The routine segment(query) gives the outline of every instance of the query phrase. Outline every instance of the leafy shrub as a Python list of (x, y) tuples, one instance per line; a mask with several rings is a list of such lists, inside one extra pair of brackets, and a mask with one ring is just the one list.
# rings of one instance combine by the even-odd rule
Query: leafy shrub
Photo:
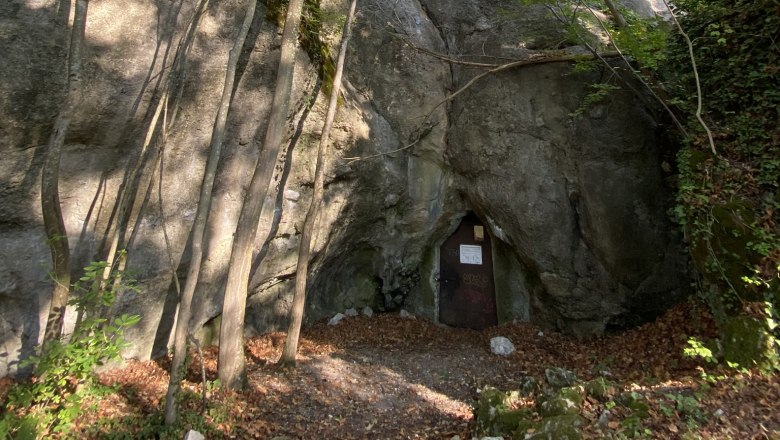
[[(679, 0), (674, 3), (685, 13), (678, 14), (681, 23), (692, 39), (704, 98), (704, 115), (711, 125), (720, 157), (710, 154), (704, 135), (692, 124), (693, 137), (685, 144), (678, 157), (679, 175), (678, 203), (674, 214), (686, 231), (695, 265), (702, 278), (701, 294), (722, 326), (734, 315), (752, 316), (767, 324), (761, 331), (776, 333), (780, 292), (780, 224), (777, 220), (780, 203), (780, 90), (777, 86), (777, 75), (780, 70), (780, 47), (776, 38), (780, 33), (780, 15), (773, 0)], [(687, 97), (679, 100), (680, 107), (690, 113), (695, 106), (693, 76), (692, 71), (679, 69), (672, 72), (679, 81), (671, 88), (678, 96)], [(669, 46), (670, 67), (684, 65), (688, 50), (684, 42), (678, 39)]]
[(100, 278), (107, 266), (106, 262), (95, 262), (84, 268), (85, 274), (73, 287), (74, 295), (68, 304), (77, 310), (79, 318), (73, 333), (67, 341), (53, 341), (46, 343), (45, 348), (39, 356), (31, 356), (22, 364), (34, 366), (36, 374), (29, 382), (15, 385), (9, 393), (4, 415), (0, 421), (0, 437), (31, 438), (67, 432), (81, 411), (81, 404), (85, 396), (92, 394), (98, 389), (94, 368), (119, 357), (121, 349), (126, 345), (123, 338), (124, 330), (140, 321), (140, 316), (126, 314), (110, 319), (103, 317), (104, 312), (115, 302), (118, 292), (129, 289), (136, 289), (132, 280), (119, 271), (113, 271), (106, 282)]

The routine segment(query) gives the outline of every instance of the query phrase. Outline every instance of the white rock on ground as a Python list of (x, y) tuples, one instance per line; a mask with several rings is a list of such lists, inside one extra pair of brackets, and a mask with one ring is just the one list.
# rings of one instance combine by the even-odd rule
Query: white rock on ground
[(373, 315), (373, 311), (371, 307), (367, 306), (362, 309), (362, 314), (368, 317), (370, 317)]
[(184, 440), (205, 440), (205, 439), (204, 435), (197, 431), (193, 430), (189, 430), (185, 435), (183, 439)]
[(330, 326), (337, 325), (345, 316), (345, 315), (341, 313), (338, 313), (335, 315), (329, 320), (328, 325), (332, 325)]
[(405, 310), (406, 309), (402, 309), (401, 311), (400, 309), (399, 316), (402, 318), (409, 318), (414, 319), (414, 315), (413, 315)]
[(491, 350), (494, 354), (506, 356), (509, 355), (515, 351), (515, 347), (510, 340), (502, 336), (498, 336), (491, 339), (490, 343), (491, 347)]
[(356, 309), (354, 308), (350, 308), (345, 311), (344, 314), (345, 315), (349, 317), (353, 317), (358, 316), (358, 313)]

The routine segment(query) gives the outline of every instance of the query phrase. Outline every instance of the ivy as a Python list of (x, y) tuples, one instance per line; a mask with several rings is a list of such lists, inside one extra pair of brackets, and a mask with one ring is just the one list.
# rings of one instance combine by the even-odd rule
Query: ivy
[[(707, 157), (701, 138), (695, 137), (680, 151), (679, 162), (681, 171), (677, 215), (689, 231), (695, 248), (708, 239), (713, 250), (702, 257), (703, 263), (719, 261), (727, 266), (737, 258), (742, 267), (728, 274), (705, 274), (728, 295), (748, 294), (757, 300), (764, 299), (765, 293), (778, 290), (778, 262), (780, 258), (780, 233), (778, 229), (777, 214), (780, 204), (780, 92), (776, 84), (780, 51), (777, 38), (780, 34), (780, 16), (773, 1), (681, 0), (675, 3), (686, 13), (680, 15), (680, 21), (692, 36), (702, 76), (702, 87), (707, 106), (706, 115), (713, 123), (722, 158)], [(677, 66), (685, 56), (680, 41), (669, 46), (670, 66)], [(679, 69), (674, 72), (680, 81), (680, 90), (690, 90), (692, 79), (690, 73)], [(728, 245), (724, 233), (740, 239), (741, 252), (735, 252), (734, 245)], [(692, 107), (692, 102), (682, 99), (681, 105), (683, 109)], [(702, 220), (714, 216), (714, 222)], [(713, 213), (713, 207), (722, 209)]]

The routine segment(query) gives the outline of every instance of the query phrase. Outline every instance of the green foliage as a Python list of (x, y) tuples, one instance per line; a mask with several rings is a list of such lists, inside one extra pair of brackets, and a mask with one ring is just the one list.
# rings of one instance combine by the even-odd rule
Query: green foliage
[[(705, 417), (699, 403), (699, 397), (695, 394), (693, 395), (680, 393), (668, 393), (663, 396), (673, 403), (674, 409), (681, 417), (695, 421), (703, 421)], [(669, 407), (664, 408), (662, 405), (662, 411), (667, 412)]]
[[(332, 90), (336, 67), (330, 48), (323, 38), (323, 32), (332, 33), (335, 27), (344, 22), (346, 18), (336, 12), (330, 10), (324, 11), (320, 6), (320, 0), (305, 0), (304, 2), (299, 31), (299, 41), (311, 60), (318, 67), (319, 76), (322, 81), (322, 90), (328, 97)], [(262, 0), (266, 8), (266, 18), (282, 28), (284, 23), (289, 0)]]
[(5, 413), (0, 424), (0, 438), (11, 436), (18, 438), (44, 436), (56, 433), (66, 433), (71, 427), (72, 422), (79, 416), (84, 398), (100, 391), (96, 383), (94, 369), (108, 361), (118, 358), (125, 343), (123, 339), (124, 331), (139, 322), (140, 316), (123, 314), (111, 320), (101, 316), (101, 311), (113, 304), (120, 290), (135, 289), (132, 281), (118, 271), (113, 271), (105, 284), (100, 277), (108, 264), (96, 261), (84, 269), (84, 276), (73, 286), (75, 294), (69, 302), (78, 312), (80, 318), (69, 340), (48, 342), (40, 356), (31, 356), (22, 364), (35, 366), (36, 376), (28, 383), (16, 384), (9, 393)]
[[(780, 90), (777, 86), (777, 74), (780, 69), (780, 47), (775, 36), (780, 35), (780, 18), (776, 3), (771, 0), (748, 1), (744, 0), (680, 0), (674, 3), (685, 13), (678, 13), (679, 21), (693, 42), (705, 105), (705, 117), (711, 126), (721, 157), (712, 157), (703, 135), (694, 123), (689, 127), (695, 134), (685, 145), (678, 155), (679, 186), (675, 216), (685, 228), (691, 246), (694, 262), (703, 279), (702, 294), (722, 326), (732, 316), (744, 314), (768, 320), (767, 330), (776, 334), (780, 280), (780, 224), (777, 220), (780, 203)], [(678, 94), (677, 104), (687, 113), (693, 113), (695, 104), (693, 73), (685, 67), (688, 56), (688, 46), (681, 40), (675, 40), (668, 50), (670, 74), (679, 81), (669, 89)]]
[(594, 83), (589, 86), (589, 90), (576, 110), (569, 114), (570, 117), (575, 118), (582, 116), (587, 110), (604, 101), (611, 92), (620, 89), (618, 86), (608, 83)]
[(635, 60), (644, 69), (657, 70), (666, 58), (666, 50), (669, 33), (661, 19), (642, 19), (632, 12), (624, 10), (622, 13), (628, 25), (623, 28), (610, 28), (611, 33), (615, 46)]
[(718, 361), (715, 355), (710, 348), (704, 345), (698, 338), (694, 337), (690, 337), (687, 342), (688, 347), (684, 349), (684, 354), (686, 357), (697, 358), (695, 357), (701, 358), (710, 363), (717, 363)]

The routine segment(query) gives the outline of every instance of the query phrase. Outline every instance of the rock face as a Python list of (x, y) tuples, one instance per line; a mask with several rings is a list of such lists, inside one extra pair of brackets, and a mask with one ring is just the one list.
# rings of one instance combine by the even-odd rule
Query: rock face
[[(307, 320), (319, 319), (347, 309), (406, 310), (434, 320), (438, 317), (440, 246), (469, 211), (481, 218), (493, 243), (493, 271), (499, 322), (519, 319), (582, 335), (646, 320), (680, 297), (687, 285), (686, 258), (666, 214), (672, 200), (661, 166), (666, 150), (663, 132), (642, 100), (628, 91), (619, 91), (574, 117), (591, 83), (600, 81), (602, 72), (574, 73), (569, 62), (549, 63), (505, 71), (485, 78), (450, 101), (445, 98), (483, 70), (444, 61), (428, 52), (484, 63), (510, 58), (527, 58), (562, 35), (559, 27), (536, 8), (519, 8), (506, 15), (506, 3), (498, 0), (402, 0), (395, 2), (368, 0), (359, 5), (359, 18), (347, 56), (344, 91), (327, 160), (326, 198), (315, 238)], [(106, 241), (121, 187), (131, 187), (137, 196), (127, 211), (128, 230), (121, 239), (128, 250), (128, 268), (138, 275), (142, 292), (121, 294), (115, 311), (142, 313), (142, 323), (127, 335), (135, 344), (125, 355), (146, 358), (166, 351), (177, 306), (172, 276), (184, 277), (189, 259), (188, 239), (229, 49), (243, 15), (245, 1), (231, 0), (210, 5), (197, 22), (183, 76), (172, 77), (172, 103), (166, 110), (166, 142), (156, 130), (147, 146), (145, 139), (170, 71), (169, 67), (192, 18), (198, 16), (198, 1), (170, 4), (144, 0), (107, 0), (90, 4), (84, 57), (85, 81), (68, 135), (61, 165), (61, 198), (75, 270), (105, 256)], [(50, 293), (47, 273), (50, 263), (39, 208), (39, 175), (47, 140), (63, 93), (68, 13), (54, 0), (11, 0), (0, 3), (0, 153), (0, 375), (17, 372), (17, 360), (30, 354), (42, 335)], [(259, 230), (246, 325), (249, 334), (284, 326), (291, 297), (299, 236), (311, 195), (316, 148), (327, 103), (307, 54), (301, 50), (296, 69), (294, 114), (290, 116), (290, 140), (265, 204)], [(279, 31), (260, 5), (242, 55), (210, 217), (206, 252), (194, 309), (193, 328), (216, 326), (232, 235), (265, 131), (279, 50)], [(347, 1), (322, 0), (324, 37), (331, 42)], [(144, 174), (138, 179), (128, 178), (137, 163)]]

